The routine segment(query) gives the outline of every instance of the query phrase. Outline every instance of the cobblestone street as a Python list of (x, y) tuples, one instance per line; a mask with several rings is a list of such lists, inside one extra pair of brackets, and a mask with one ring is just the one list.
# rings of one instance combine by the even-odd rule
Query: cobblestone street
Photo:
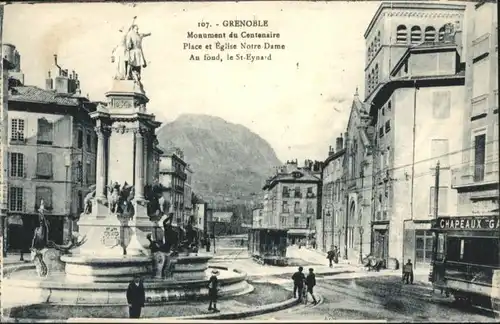
[(491, 313), (478, 309), (464, 309), (454, 305), (451, 300), (437, 293), (431, 296), (431, 290), (428, 286), (420, 285), (403, 285), (398, 276), (363, 276), (359, 278), (347, 278), (354, 275), (339, 275), (334, 278), (319, 278), (316, 292), (324, 299), (319, 305), (312, 307), (297, 306), (290, 309), (268, 314), (252, 317), (251, 320), (306, 320), (310, 321), (319, 320), (386, 320), (392, 322), (401, 321), (424, 322), (432, 321), (447, 322), (492, 322), (496, 321)]

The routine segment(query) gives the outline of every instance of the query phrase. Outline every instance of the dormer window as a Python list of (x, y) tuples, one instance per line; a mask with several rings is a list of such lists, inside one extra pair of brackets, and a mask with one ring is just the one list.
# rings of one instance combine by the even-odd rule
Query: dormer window
[(301, 178), (303, 175), (301, 172), (295, 171), (293, 173), (292, 171), (292, 176), (295, 178)]

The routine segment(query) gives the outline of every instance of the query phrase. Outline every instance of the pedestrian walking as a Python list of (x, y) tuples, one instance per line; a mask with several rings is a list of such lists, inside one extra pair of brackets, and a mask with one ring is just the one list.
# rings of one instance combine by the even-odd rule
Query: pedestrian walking
[(133, 281), (129, 283), (126, 295), (127, 295), (127, 301), (129, 309), (129, 318), (140, 318), (141, 312), (142, 307), (144, 307), (145, 299), (145, 290), (142, 281), (140, 277), (135, 277)]
[(329, 261), (329, 267), (333, 267), (333, 262), (335, 255), (334, 248), (333, 248), (327, 252), (327, 258)]
[(404, 266), (403, 269), (403, 282), (407, 284), (413, 284), (414, 277), (413, 272), (413, 265), (410, 258), (407, 262)]
[(307, 303), (307, 294), (309, 294), (312, 296), (313, 300), (313, 304), (316, 305), (317, 303), (317, 301), (314, 295), (313, 290), (316, 284), (315, 273), (314, 275), (314, 270), (313, 268), (309, 268), (309, 272), (307, 276), (305, 281), (307, 289), (305, 299), (305, 303)]
[[(305, 276), (303, 272), (303, 268), (301, 265), (298, 269), (298, 271), (293, 274), (292, 277), (294, 284), (293, 292), (294, 298), (297, 298), (302, 301), (304, 286)], [(297, 297), (297, 293), (298, 293), (298, 297)]]
[(215, 312), (219, 312), (219, 311), (216, 306), (217, 302), (218, 292), (218, 280), (217, 276), (220, 272), (217, 270), (213, 270), (212, 273), (211, 277), (209, 279), (208, 286), (209, 302), (210, 300), (208, 310), (211, 311)]

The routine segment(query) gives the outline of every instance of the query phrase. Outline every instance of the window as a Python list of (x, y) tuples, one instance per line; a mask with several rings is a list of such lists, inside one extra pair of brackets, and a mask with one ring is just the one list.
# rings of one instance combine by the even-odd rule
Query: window
[(310, 220), (309, 216), (306, 220), (306, 227), (309, 228), (310, 226)]
[(38, 153), (37, 156), (37, 162), (36, 177), (40, 179), (51, 179), (53, 175), (52, 170), (52, 155), (49, 153)]
[(92, 182), (92, 166), (90, 161), (87, 161), (86, 164), (86, 168), (85, 172), (86, 178), (86, 182), (87, 184)]
[[(307, 188), (307, 192), (306, 194), (307, 198), (314, 198), (314, 194), (313, 187), (309, 187)], [(330, 184), (327, 189), (328, 191), (331, 190), (331, 184)]]
[(285, 187), (284, 185), (282, 195), (283, 197), (287, 197), (288, 199), (289, 195), (289, 189), (286, 185)]
[(430, 263), (432, 259), (433, 243), (433, 236), (431, 231), (419, 230), (415, 230), (415, 236), (416, 240), (415, 253), (416, 258), (415, 260), (415, 264), (424, 263)]
[(434, 27), (430, 26), (427, 26), (425, 30), (425, 34), (424, 38), (426, 42), (434, 42), (436, 37), (436, 31)]
[(396, 41), (398, 43), (406, 43), (407, 41), (407, 30), (406, 26), (402, 25), (397, 26)]
[(384, 170), (385, 168), (385, 159), (384, 152), (381, 152), (380, 157), (380, 166), (381, 170)]
[(421, 30), (419, 26), (413, 26), (411, 29), (411, 43), (413, 44), (421, 42), (422, 38)]
[(384, 127), (383, 126), (379, 128), (379, 137), (382, 138), (384, 134)]
[(314, 214), (314, 207), (313, 202), (309, 201), (307, 203), (307, 214)]
[(299, 227), (299, 217), (294, 217), (294, 227)]
[(86, 139), (87, 151), (92, 151), (92, 137), (91, 133), (87, 133)]
[(53, 142), (53, 124), (46, 119), (44, 118), (39, 118), (38, 120), (38, 124), (37, 143), (40, 144), (46, 144), (51, 145)]
[(11, 122), (11, 140), (14, 141), (24, 141), (25, 137), (25, 121), (22, 119), (12, 119)]
[(24, 208), (23, 189), (24, 188), (14, 187), (10, 187), (8, 192), (9, 196), (9, 210), (11, 211), (18, 212), (22, 212)]
[(78, 130), (77, 133), (77, 146), (78, 148), (82, 148), (83, 146), (83, 132), (82, 130)]
[(474, 182), (480, 182), (484, 180), (485, 165), (486, 153), (486, 134), (480, 134), (474, 137), (474, 150), (473, 154), (474, 164)]
[(438, 32), (438, 40), (440, 41), (444, 41), (445, 29), (444, 25), (443, 27), (440, 28)]
[(432, 99), (433, 113), (433, 117), (437, 119), (446, 119), (450, 117), (450, 112), (451, 100), (450, 91), (436, 91), (434, 92), (433, 93)]
[[(447, 215), (448, 213), (448, 188), (446, 187), (441, 187), (439, 188), (438, 205), (438, 216), (443, 215)], [(430, 190), (430, 194), (429, 215), (434, 215), (434, 199), (435, 187), (431, 187)]]
[(79, 161), (77, 163), (76, 173), (77, 171), (77, 181), (81, 183), (83, 180), (83, 168), (82, 163), (83, 162)]
[(288, 203), (287, 201), (283, 201), (282, 204), (282, 211), (283, 213), (287, 213), (289, 212), (289, 208)]
[(21, 153), (10, 153), (10, 176), (13, 177), (24, 177), (24, 155)]
[(294, 205), (294, 213), (301, 213), (300, 202), (296, 201)]
[(431, 158), (435, 158), (435, 160), (431, 163), (437, 163), (437, 159), (440, 163), (440, 167), (443, 168), (449, 167), (449, 143), (448, 139), (433, 139), (431, 142)]
[(444, 233), (439, 233), (437, 237), (436, 257), (436, 260), (439, 261), (443, 261), (445, 256), (445, 240)]
[(47, 210), (52, 210), (52, 192), (51, 188), (47, 187), (37, 187), (36, 190), (35, 207), (35, 211), (37, 211), (40, 207), (41, 200), (43, 199), (44, 204), (44, 208)]
[(281, 215), (280, 220), (282, 226), (286, 226), (287, 224), (287, 218), (286, 216), (282, 216)]
[(80, 191), (78, 191), (78, 208), (77, 212), (80, 213), (82, 213), (84, 210), (84, 200), (83, 193)]
[(379, 81), (379, 69), (378, 64), (376, 64), (374, 70), (374, 76), (375, 82), (374, 86), (378, 85)]
[(385, 124), (385, 133), (387, 133), (391, 130), (390, 121), (391, 120), (387, 120)]
[(484, 59), (477, 62), (472, 65), (473, 82), (472, 83), (472, 99), (482, 95), (486, 94), (490, 92), (490, 85), (488, 76), (491, 74), (491, 70), (489, 62), (489, 59)]
[(300, 198), (302, 197), (300, 187), (295, 187), (294, 192), (294, 197), (296, 198)]
[(387, 105), (387, 108), (390, 112), (392, 108), (392, 104), (390, 100)]

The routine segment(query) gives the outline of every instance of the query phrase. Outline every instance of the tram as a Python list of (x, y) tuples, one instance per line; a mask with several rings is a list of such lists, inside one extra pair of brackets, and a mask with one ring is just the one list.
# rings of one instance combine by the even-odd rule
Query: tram
[(500, 234), (500, 215), (488, 216), (442, 217), (433, 220), (431, 229), (434, 237), (432, 265), (432, 269), (429, 278), (433, 285), (434, 289), (440, 290), (447, 295), (451, 294), (457, 301), (472, 305), (485, 306), (497, 312), (500, 298), (500, 260), (499, 256)]

